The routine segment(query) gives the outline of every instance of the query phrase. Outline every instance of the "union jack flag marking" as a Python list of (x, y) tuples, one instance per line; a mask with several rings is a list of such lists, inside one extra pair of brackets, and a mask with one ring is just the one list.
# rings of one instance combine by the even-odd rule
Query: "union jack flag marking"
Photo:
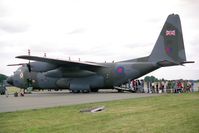
[(175, 36), (176, 34), (175, 30), (166, 30), (165, 35), (168, 36)]

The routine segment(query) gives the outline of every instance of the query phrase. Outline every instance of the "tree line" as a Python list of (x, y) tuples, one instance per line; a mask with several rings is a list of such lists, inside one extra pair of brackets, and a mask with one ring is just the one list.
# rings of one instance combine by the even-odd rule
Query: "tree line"
[(2, 82), (7, 79), (7, 76), (3, 74), (0, 74), (0, 84), (4, 83)]

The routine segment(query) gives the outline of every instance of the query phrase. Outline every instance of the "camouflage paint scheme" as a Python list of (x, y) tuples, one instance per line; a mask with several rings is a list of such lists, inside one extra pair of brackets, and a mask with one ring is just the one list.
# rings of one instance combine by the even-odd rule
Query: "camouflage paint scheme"
[(192, 63), (190, 62), (186, 62), (186, 58), (180, 19), (178, 15), (172, 14), (168, 16), (168, 17), (157, 40), (153, 49), (150, 55), (145, 57), (123, 61), (112, 63), (79, 62), (54, 59), (42, 57), (32, 56), (19, 56), (15, 57), (18, 58), (30, 60), (34, 60), (36, 62), (30, 62), (30, 67), (31, 71), (28, 70), (27, 64), (20, 67), (14, 74), (14, 75), (8, 78), (8, 83), (21, 88), (27, 88), (28, 84), (27, 80), (31, 78), (33, 88), (54, 89), (69, 89), (73, 91), (98, 91), (98, 89), (107, 88), (113, 88), (122, 84), (126, 83), (130, 80), (138, 78), (144, 75), (162, 67), (179, 65), (183, 65), (185, 63)]

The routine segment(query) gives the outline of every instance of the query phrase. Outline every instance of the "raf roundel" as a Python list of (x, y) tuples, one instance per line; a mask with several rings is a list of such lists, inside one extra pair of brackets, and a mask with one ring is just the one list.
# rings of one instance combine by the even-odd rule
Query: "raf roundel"
[(167, 54), (170, 54), (172, 52), (172, 48), (168, 47), (167, 46), (165, 50)]
[(23, 73), (21, 71), (20, 76), (21, 80), (23, 77)]
[(116, 69), (116, 73), (119, 74), (124, 74), (124, 67), (120, 66), (119, 65)]

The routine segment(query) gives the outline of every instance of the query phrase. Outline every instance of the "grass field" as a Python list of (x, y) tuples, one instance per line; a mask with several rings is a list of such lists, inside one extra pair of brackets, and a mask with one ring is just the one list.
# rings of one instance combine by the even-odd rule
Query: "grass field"
[(9, 86), (11, 87), (7, 87), (8, 93), (10, 94), (14, 94), (16, 92), (20, 92), (20, 88), (15, 87), (13, 86)]
[[(30, 133), (83, 133), (129, 133), (133, 132), (140, 133), (199, 133), (199, 93), (190, 93), (188, 94), (172, 94), (153, 97), (141, 98), (116, 101), (108, 102), (104, 102), (89, 104), (85, 104), (69, 106), (52, 108), (33, 110), (23, 111), (8, 113), (0, 113), (0, 133), (24, 133), (22, 132)], [(83, 109), (93, 107), (100, 106), (102, 105), (106, 107), (104, 111), (96, 113), (80, 113), (80, 110)]]

